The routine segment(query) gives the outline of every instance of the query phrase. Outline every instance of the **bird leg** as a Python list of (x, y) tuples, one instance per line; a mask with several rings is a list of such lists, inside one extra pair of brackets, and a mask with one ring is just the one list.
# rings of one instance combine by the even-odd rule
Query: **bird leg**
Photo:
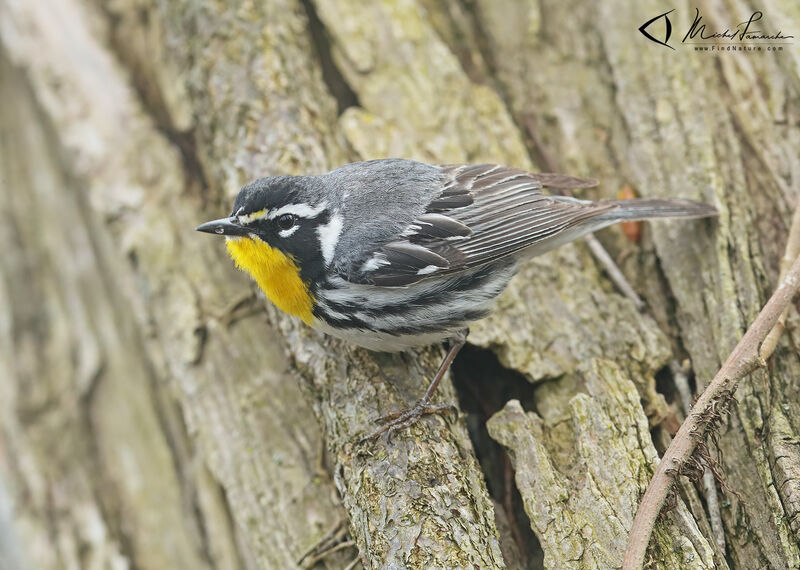
[(395, 432), (410, 426), (417, 422), (422, 416), (437, 413), (455, 413), (455, 408), (451, 405), (432, 404), (431, 399), (443, 377), (445, 376), (453, 361), (466, 342), (466, 338), (469, 331), (465, 329), (456, 337), (452, 339), (448, 351), (424, 394), (415, 405), (408, 409), (386, 415), (375, 420), (382, 425), (367, 436), (361, 439), (360, 443), (375, 439), (384, 433), (388, 432), (390, 436)]

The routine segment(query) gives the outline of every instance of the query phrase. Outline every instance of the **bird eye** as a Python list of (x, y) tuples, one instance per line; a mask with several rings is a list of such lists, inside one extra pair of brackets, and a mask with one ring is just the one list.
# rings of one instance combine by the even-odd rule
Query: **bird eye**
[(294, 215), (289, 213), (281, 215), (277, 219), (277, 224), (280, 229), (285, 231), (291, 229), (295, 224), (296, 219)]

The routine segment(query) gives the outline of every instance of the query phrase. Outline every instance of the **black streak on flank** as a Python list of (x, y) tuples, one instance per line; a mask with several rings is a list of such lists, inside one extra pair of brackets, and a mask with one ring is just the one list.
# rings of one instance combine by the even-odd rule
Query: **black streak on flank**
[(340, 116), (347, 108), (360, 106), (357, 95), (348, 84), (333, 60), (329, 35), (318, 15), (312, 0), (299, 0), (307, 13), (309, 32), (319, 60), (323, 79), (331, 93), (337, 101), (337, 111)]

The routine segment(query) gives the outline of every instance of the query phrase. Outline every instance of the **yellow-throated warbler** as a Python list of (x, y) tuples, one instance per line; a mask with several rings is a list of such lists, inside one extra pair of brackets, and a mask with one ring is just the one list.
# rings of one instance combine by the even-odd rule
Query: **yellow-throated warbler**
[(226, 236), (228, 250), (238, 266), (250, 273), (270, 300), (281, 309), (317, 329), (375, 351), (397, 351), (448, 340), (451, 347), (422, 399), (411, 409), (383, 418), (385, 424), (370, 437), (411, 424), (422, 415), (442, 409), (430, 403), (430, 397), (465, 341), (468, 323), (485, 316), (525, 258), (535, 256), (616, 222), (663, 217), (701, 218), (716, 215), (714, 207), (689, 200), (655, 199), (589, 201), (542, 193), (541, 188), (570, 189), (594, 186), (593, 180), (554, 174), (536, 174), (497, 165), (430, 165), (400, 158), (353, 163), (319, 176), (281, 176), (262, 178), (240, 189), (231, 216), (204, 223), (197, 230)]

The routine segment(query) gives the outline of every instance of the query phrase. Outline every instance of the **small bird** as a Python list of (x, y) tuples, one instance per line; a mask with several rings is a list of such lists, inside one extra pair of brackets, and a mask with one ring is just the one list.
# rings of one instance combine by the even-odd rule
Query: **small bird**
[(541, 254), (594, 231), (619, 222), (668, 217), (699, 218), (715, 216), (717, 211), (707, 204), (681, 199), (582, 200), (562, 195), (544, 195), (542, 188), (562, 190), (596, 186), (596, 180), (554, 174), (530, 173), (523, 170), (491, 164), (431, 165), (405, 159), (384, 159), (348, 164), (322, 175), (264, 177), (241, 188), (230, 216), (200, 224), (196, 230), (225, 236), (228, 250), (236, 265), (250, 274), (269, 299), (280, 309), (303, 320), (309, 326), (371, 350), (393, 352), (446, 341), (450, 348), (423, 396), (413, 407), (377, 420), (383, 424), (364, 440), (406, 427), (425, 415), (446, 409), (431, 403), (432, 395), (465, 341), (470, 323), (487, 315), (495, 298), (504, 290), (524, 259)]

